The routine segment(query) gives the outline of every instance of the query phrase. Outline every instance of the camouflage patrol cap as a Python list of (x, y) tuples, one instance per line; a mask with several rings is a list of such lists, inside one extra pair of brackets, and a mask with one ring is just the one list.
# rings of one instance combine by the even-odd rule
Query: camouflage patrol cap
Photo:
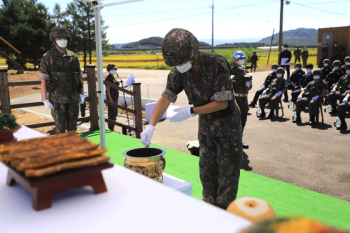
[(313, 69), (313, 64), (310, 63), (306, 65), (306, 68)]
[(281, 73), (284, 74), (285, 72), (284, 68), (280, 67), (277, 69), (277, 73)]
[(190, 32), (184, 29), (175, 28), (168, 32), (163, 41), (162, 48), (163, 57), (165, 62), (168, 66), (177, 66), (189, 60), (195, 60), (195, 58), (199, 49), (199, 44), (197, 38)]
[(328, 59), (324, 59), (323, 63), (327, 63), (330, 64), (332, 62)]
[(117, 68), (115, 64), (113, 63), (111, 63), (107, 65), (107, 69), (108, 73), (111, 69), (115, 68), (117, 71)]
[(349, 64), (345, 66), (346, 70), (348, 70), (349, 69), (350, 71), (350, 64)]
[(71, 37), (68, 31), (65, 27), (61, 26), (55, 26), (51, 29), (49, 37), (50, 41), (54, 41), (55, 38), (59, 38), (63, 37), (67, 38), (68, 42), (71, 38)]
[(298, 62), (298, 63), (295, 64), (295, 68), (296, 67), (302, 68), (302, 64)]
[(345, 63), (346, 61), (350, 62), (350, 56), (345, 57), (345, 61), (344, 59)]
[(335, 60), (332, 65), (334, 66), (332, 67), (336, 66), (340, 67), (341, 66), (341, 62), (339, 60)]
[(319, 69), (315, 69), (314, 71), (313, 69), (313, 73), (314, 77), (316, 75), (322, 76), (322, 71)]
[(276, 63), (272, 65), (271, 69), (278, 69), (278, 63), (277, 65)]

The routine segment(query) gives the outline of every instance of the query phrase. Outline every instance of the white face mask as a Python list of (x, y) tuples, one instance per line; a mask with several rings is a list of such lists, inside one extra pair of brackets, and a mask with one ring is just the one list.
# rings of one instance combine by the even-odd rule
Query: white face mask
[(237, 64), (241, 66), (245, 63), (245, 59), (240, 59), (242, 60), (238, 60), (237, 63)]
[(299, 67), (295, 67), (295, 70), (298, 71), (301, 69)]
[(350, 70), (346, 70), (346, 74), (350, 74)]
[(116, 70), (110, 70), (110, 74), (114, 75), (116, 72)]
[(192, 65), (189, 60), (187, 63), (181, 65), (175, 66), (177, 70), (181, 73), (184, 73), (188, 71), (192, 68)]
[(272, 69), (272, 72), (276, 73), (277, 71), (277, 69)]
[(313, 79), (317, 80), (320, 79), (320, 76), (318, 75), (314, 76), (313, 75)]
[(337, 44), (333, 45), (336, 47), (337, 47)]
[(334, 70), (338, 70), (340, 68), (336, 66), (335, 65)]
[(324, 67), (327, 67), (328, 65), (328, 63), (324, 63)]
[(287, 50), (287, 48), (284, 48), (284, 50)]
[(306, 69), (307, 73), (311, 73), (312, 70), (310, 69)]
[(278, 73), (277, 76), (279, 78), (281, 78), (283, 75), (280, 73)]
[(67, 42), (69, 42), (65, 39), (60, 39), (62, 40), (57, 40), (56, 43), (60, 49), (63, 49), (67, 47)]
[(348, 65), (350, 62), (346, 61), (345, 64), (346, 65)]

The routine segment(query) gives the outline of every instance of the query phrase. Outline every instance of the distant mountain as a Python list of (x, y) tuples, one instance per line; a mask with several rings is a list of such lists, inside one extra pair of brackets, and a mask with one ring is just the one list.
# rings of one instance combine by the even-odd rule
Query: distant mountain
[[(161, 37), (149, 37), (151, 38), (143, 39), (141, 40), (136, 42), (128, 43), (122, 46), (121, 48), (127, 48), (140, 49), (145, 48), (143, 49), (155, 48), (160, 49), (162, 46), (163, 38)], [(199, 41), (199, 44), (200, 48), (210, 46), (210, 45), (204, 42)]]
[[(246, 43), (253, 42), (257, 42), (261, 39), (253, 38), (249, 38), (233, 39), (215, 39), (214, 37), (214, 46), (220, 45), (223, 44), (228, 44), (240, 42), (244, 42)], [(211, 37), (210, 39), (199, 39), (202, 41), (208, 43), (211, 47), (212, 41)]]
[[(300, 28), (291, 30), (285, 31), (283, 31), (283, 44), (298, 44), (302, 45), (309, 44), (317, 44), (318, 32), (318, 30), (310, 28)], [(269, 45), (271, 42), (271, 36), (270, 36), (260, 40), (259, 43), (263, 43)], [(274, 35), (273, 45), (277, 45), (278, 43), (279, 33), (278, 33)]]
[(122, 43), (124, 44), (114, 44), (116, 48), (120, 48), (126, 44), (127, 43)]

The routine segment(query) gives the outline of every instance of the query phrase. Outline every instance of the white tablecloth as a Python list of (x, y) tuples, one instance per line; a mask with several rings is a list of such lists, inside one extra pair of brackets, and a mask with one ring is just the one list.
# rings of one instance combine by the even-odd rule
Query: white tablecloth
[(231, 233), (238, 232), (243, 228), (250, 226), (250, 222), (223, 210), (198, 200), (154, 181), (144, 176), (117, 165), (112, 169), (103, 170), (103, 175), (109, 192), (95, 195), (90, 187), (70, 190), (55, 197), (51, 208), (37, 212), (32, 208), (30, 194), (19, 186), (7, 187), (6, 182), (7, 168), (0, 163), (0, 233), (44, 233), (63, 232), (67, 233), (94, 232), (103, 233), (116, 232), (120, 233), (139, 232), (145, 233), (163, 232), (178, 233), (190, 232)]

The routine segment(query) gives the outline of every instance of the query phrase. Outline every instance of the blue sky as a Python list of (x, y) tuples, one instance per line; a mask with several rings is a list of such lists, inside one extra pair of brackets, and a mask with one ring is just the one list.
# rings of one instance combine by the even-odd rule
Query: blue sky
[[(192, 32), (199, 40), (211, 38), (212, 32), (212, 16), (211, 11), (212, 0), (144, 0), (144, 1), (114, 6), (106, 7), (101, 10), (102, 17), (105, 21), (105, 25), (108, 25), (107, 36), (110, 44), (136, 41), (153, 36), (159, 36), (163, 37), (173, 28), (184, 28)], [(280, 0), (241, 0), (243, 1), (214, 0), (214, 38), (221, 39), (262, 38), (271, 35), (274, 28), (277, 33), (279, 28)], [(344, 26), (350, 26), (350, 0), (318, 0), (290, 0), (290, 5), (284, 5), (284, 17), (283, 30), (288, 30), (302, 27), (307, 28), (320, 28)], [(71, 0), (38, 0), (38, 2), (43, 3), (49, 10), (52, 13), (55, 3), (59, 3), (63, 11)], [(101, 3), (108, 3), (117, 2), (122, 0), (106, 0)]]

